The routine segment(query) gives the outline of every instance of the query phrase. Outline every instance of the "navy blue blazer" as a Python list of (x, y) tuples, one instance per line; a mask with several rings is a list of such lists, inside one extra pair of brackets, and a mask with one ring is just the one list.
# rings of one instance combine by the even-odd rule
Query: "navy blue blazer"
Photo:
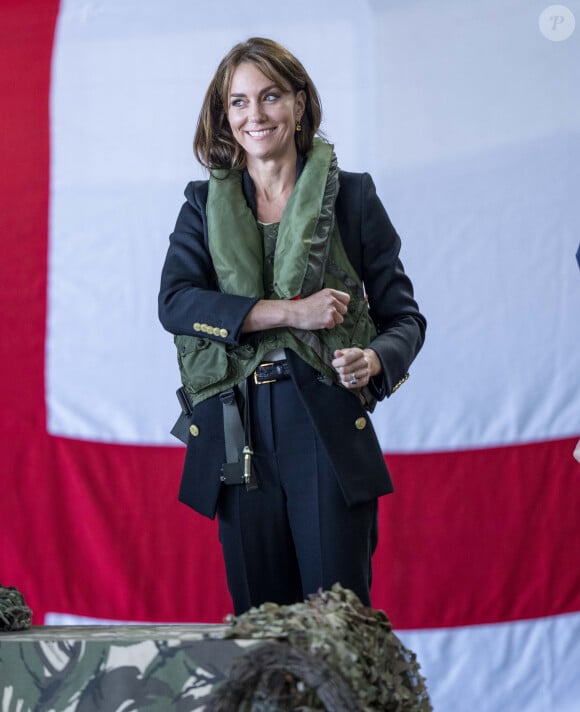
[[(369, 386), (378, 401), (390, 396), (408, 376), (408, 368), (423, 344), (426, 324), (414, 298), (412, 285), (399, 259), (400, 239), (378, 197), (371, 176), (341, 171), (336, 206), (336, 218), (341, 238), (350, 261), (364, 283), (369, 302), (370, 313), (379, 333), (369, 346), (377, 353), (384, 371)], [(159, 317), (163, 327), (173, 334), (197, 335), (234, 345), (243, 343), (242, 323), (257, 299), (220, 293), (207, 244), (207, 224), (206, 209), (208, 181), (188, 183), (185, 194), (187, 200), (180, 211), (162, 272), (159, 299)], [(348, 505), (370, 500), (392, 491), (393, 487), (377, 438), (358, 397), (339, 385), (328, 385), (319, 378), (317, 372), (291, 351), (287, 350), (289, 365), (305, 406), (333, 464)], [(196, 405), (190, 421), (197, 426), (197, 436), (189, 436), (179, 496), (180, 500), (206, 516), (214, 518), (219, 494), (221, 469), (225, 459), (222, 405), (217, 395)], [(246, 171), (243, 186), (248, 203), (255, 213), (255, 199), (252, 181)], [(365, 417), (367, 426), (359, 430), (354, 422)], [(199, 334), (199, 324), (209, 325), (212, 329)]]

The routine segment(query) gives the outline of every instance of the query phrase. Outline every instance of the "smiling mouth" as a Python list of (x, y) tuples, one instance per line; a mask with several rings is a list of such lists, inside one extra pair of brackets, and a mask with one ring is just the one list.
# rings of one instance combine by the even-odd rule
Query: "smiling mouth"
[(275, 128), (271, 128), (267, 129), (252, 131), (247, 131), (248, 135), (255, 138), (260, 138), (268, 135), (274, 132)]

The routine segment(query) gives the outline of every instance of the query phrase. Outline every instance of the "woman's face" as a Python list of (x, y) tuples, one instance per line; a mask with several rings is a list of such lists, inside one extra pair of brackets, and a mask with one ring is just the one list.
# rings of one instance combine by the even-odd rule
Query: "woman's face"
[(237, 67), (232, 78), (228, 100), (227, 115), (234, 138), (245, 149), (248, 165), (256, 160), (271, 161), (295, 160), (296, 150), (294, 138), (296, 122), (302, 117), (305, 107), (305, 92), (300, 90), (296, 95), (290, 90), (281, 88), (259, 70), (253, 63), (244, 62)]

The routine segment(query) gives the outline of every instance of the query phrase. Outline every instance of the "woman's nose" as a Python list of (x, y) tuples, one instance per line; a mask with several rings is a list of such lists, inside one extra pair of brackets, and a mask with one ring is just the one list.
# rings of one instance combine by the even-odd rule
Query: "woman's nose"
[(263, 121), (265, 117), (264, 113), (263, 108), (260, 102), (254, 102), (250, 104), (249, 109), (248, 118), (250, 121), (258, 123)]

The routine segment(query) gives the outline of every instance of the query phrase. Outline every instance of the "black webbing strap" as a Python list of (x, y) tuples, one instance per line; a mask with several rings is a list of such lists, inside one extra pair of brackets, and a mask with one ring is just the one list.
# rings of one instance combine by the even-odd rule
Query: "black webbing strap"
[[(245, 484), (247, 490), (257, 489), (257, 483), (251, 460), (253, 454), (252, 443), (249, 398), (247, 390), (247, 381), (242, 381), (239, 385), (220, 394), (223, 411), (224, 437), (226, 460), (222, 467), (222, 473), (220, 479), (223, 484)], [(186, 391), (182, 386), (176, 392), (182, 411), (176, 422), (171, 430), (171, 434), (178, 438), (184, 445), (188, 443), (190, 422), (193, 409)], [(240, 415), (238, 397), (243, 401), (244, 419)]]
[[(248, 491), (257, 488), (257, 482), (252, 467), (251, 458), (253, 454), (251, 432), (249, 396), (246, 381), (242, 381), (235, 389), (230, 389), (220, 394), (223, 410), (225, 449), (226, 453), (226, 462), (222, 467), (222, 473), (221, 480), (223, 484), (245, 484)], [(244, 418), (242, 422), (237, 395), (243, 400)]]
[(234, 389), (232, 388), (220, 394), (220, 399), (223, 409), (224, 432), (226, 459), (226, 463), (235, 463), (239, 462), (240, 456), (245, 443), (245, 434), (236, 396)]

